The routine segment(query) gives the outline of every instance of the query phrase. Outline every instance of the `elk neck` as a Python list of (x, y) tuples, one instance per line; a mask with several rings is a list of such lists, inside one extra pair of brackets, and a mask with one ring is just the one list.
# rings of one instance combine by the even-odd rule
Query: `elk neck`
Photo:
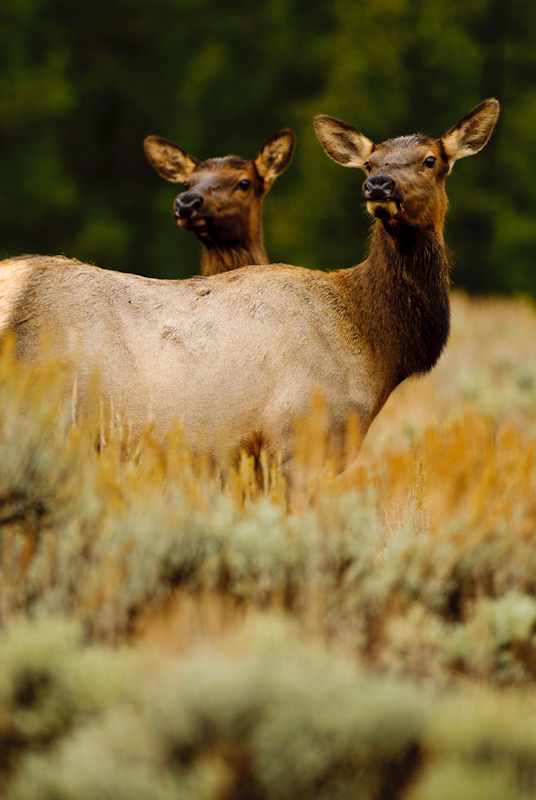
[(246, 265), (264, 265), (269, 263), (264, 244), (264, 238), (262, 214), (262, 195), (257, 195), (252, 205), (244, 209), (244, 214), (230, 230), (231, 234), (223, 235), (215, 234), (206, 236), (201, 239), (203, 246), (201, 257), (201, 275), (208, 276), (233, 270)]
[(369, 254), (364, 262), (346, 271), (351, 285), (350, 293), (354, 301), (354, 319), (359, 320), (359, 338), (368, 344), (376, 363), (381, 364), (385, 379), (385, 389), (390, 392), (409, 375), (428, 372), (437, 361), (447, 340), (450, 326), (449, 277), (449, 258), (441, 230), (416, 228), (375, 221)]
[(204, 241), (201, 257), (201, 273), (204, 277), (230, 271), (246, 265), (257, 264), (263, 265), (269, 263), (261, 236), (261, 241), (247, 245), (225, 245), (209, 241)]

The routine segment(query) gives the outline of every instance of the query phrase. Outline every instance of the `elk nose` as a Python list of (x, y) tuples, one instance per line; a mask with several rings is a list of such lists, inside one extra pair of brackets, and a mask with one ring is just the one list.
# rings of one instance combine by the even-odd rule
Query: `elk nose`
[(378, 201), (379, 202), (389, 199), (392, 195), (396, 185), (394, 180), (388, 175), (384, 173), (379, 173), (366, 180), (363, 186), (363, 195), (366, 200)]
[(185, 192), (177, 197), (174, 204), (174, 210), (175, 216), (186, 219), (190, 219), (201, 207), (203, 204), (203, 197), (200, 195), (193, 192)]

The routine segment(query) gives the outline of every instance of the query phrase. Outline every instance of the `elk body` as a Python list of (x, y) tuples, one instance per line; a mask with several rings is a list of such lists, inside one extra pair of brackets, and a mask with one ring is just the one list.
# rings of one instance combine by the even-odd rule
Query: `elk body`
[(270, 137), (261, 149), (256, 159), (248, 161), (235, 156), (209, 159), (201, 162), (170, 141), (157, 136), (148, 136), (144, 142), (146, 156), (157, 172), (168, 181), (183, 184), (185, 190), (175, 198), (173, 212), (178, 225), (184, 229), (193, 231), (202, 243), (201, 275), (208, 276), (228, 271), (249, 264), (267, 264), (268, 260), (264, 246), (263, 223), (263, 197), (275, 180), (291, 162), (296, 138), (290, 129), (282, 129)]
[(31, 365), (40, 361), (40, 342), (50, 335), (56, 352), (68, 353), (74, 362), (79, 408), (83, 411), (89, 376), (97, 368), (103, 397), (109, 407), (120, 411), (135, 431), (151, 419), (162, 437), (174, 420), (181, 421), (191, 452), (218, 456), (246, 449), (257, 456), (263, 447), (269, 457), (279, 455), (287, 475), (292, 475), (295, 423), (309, 411), (315, 391), (325, 398), (326, 429), (333, 459), (340, 457), (348, 415), (358, 419), (362, 437), (394, 388), (409, 375), (430, 371), (444, 347), (449, 331), (449, 264), (442, 234), (447, 203), (444, 180), (457, 159), (477, 153), (487, 142), (498, 116), (499, 102), (490, 98), (471, 110), (439, 140), (417, 135), (391, 139), (377, 145), (348, 124), (324, 115), (314, 118), (317, 136), (329, 156), (344, 166), (360, 167), (367, 173), (362, 194), (375, 221), (369, 256), (357, 266), (328, 273), (283, 265), (255, 266), (211, 277), (176, 281), (162, 281), (108, 271), (60, 257), (24, 256), (0, 264), (0, 330), (14, 333), (18, 357)]

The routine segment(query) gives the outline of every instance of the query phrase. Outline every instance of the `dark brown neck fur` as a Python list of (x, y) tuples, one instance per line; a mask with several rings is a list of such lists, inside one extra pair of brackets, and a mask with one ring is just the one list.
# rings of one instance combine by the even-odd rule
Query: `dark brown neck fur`
[(248, 246), (232, 245), (221, 245), (211, 242), (203, 242), (203, 248), (201, 256), (201, 275), (208, 276), (226, 272), (246, 265), (257, 264), (263, 265), (269, 263), (267, 255), (261, 237), (260, 243), (252, 243)]
[(249, 214), (240, 220), (240, 224), (234, 223), (227, 230), (209, 226), (204, 236), (199, 237), (203, 246), (201, 256), (201, 275), (206, 276), (227, 272), (246, 265), (258, 264), (263, 265), (269, 263), (264, 244), (263, 219), (262, 189), (259, 185), (255, 200), (248, 210)]
[(441, 232), (379, 222), (375, 224), (368, 259), (350, 271), (357, 304), (357, 319), (362, 320), (360, 334), (369, 344), (375, 362), (382, 365), (385, 372), (385, 387), (388, 395), (400, 382), (411, 375), (429, 371), (437, 361), (448, 338), (450, 323), (449, 284), (449, 259)]

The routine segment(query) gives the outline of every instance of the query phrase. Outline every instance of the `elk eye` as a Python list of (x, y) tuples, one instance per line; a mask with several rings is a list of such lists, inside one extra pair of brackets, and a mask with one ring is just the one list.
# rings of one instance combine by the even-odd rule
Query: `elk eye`
[(251, 185), (251, 181), (248, 179), (242, 179), (238, 184), (238, 188), (239, 188), (243, 190), (247, 190)]
[(184, 181), (183, 184), (184, 189), (187, 190), (190, 188), (190, 184), (189, 181)]
[(368, 162), (368, 161), (363, 164), (364, 168), (370, 173), (372, 169), (370, 162)]
[(433, 156), (432, 156), (425, 158), (424, 165), (429, 168), (433, 167), (437, 159)]

